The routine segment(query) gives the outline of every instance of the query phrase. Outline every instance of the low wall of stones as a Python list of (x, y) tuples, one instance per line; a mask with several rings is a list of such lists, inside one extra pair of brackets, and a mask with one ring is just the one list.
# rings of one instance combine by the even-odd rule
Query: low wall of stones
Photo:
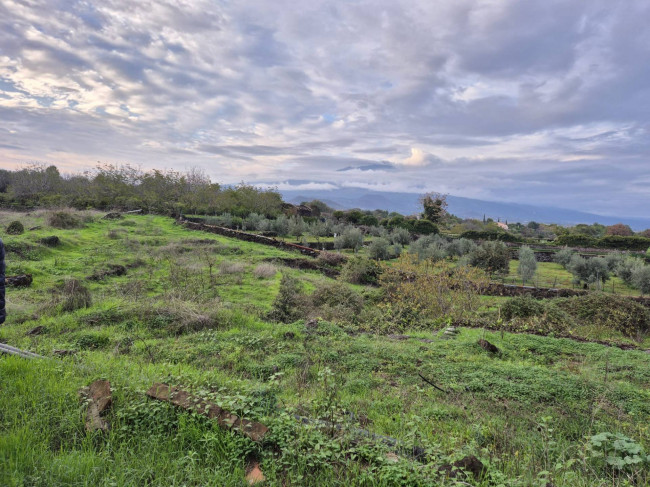
[(267, 245), (286, 250), (292, 250), (297, 251), (305, 255), (316, 258), (320, 255), (320, 251), (315, 249), (299, 245), (281, 241), (274, 238), (248, 233), (223, 227), (193, 222), (186, 219), (179, 219), (178, 223), (189, 229), (207, 232), (241, 240)]
[[(528, 295), (536, 299), (548, 299), (569, 297), (586, 295), (593, 291), (572, 289), (554, 288), (540, 288), (529, 286), (522, 286), (497, 283), (490, 283), (487, 288), (482, 291), (481, 294), (491, 296), (497, 296), (512, 297)], [(644, 297), (629, 297), (629, 299), (638, 302), (646, 307), (650, 308), (650, 298)]]

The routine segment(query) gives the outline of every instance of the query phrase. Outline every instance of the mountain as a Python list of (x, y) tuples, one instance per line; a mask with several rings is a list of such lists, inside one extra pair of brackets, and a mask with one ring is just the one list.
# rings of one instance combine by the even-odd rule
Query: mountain
[[(592, 224), (596, 222), (606, 225), (610, 225), (621, 222), (628, 225), (637, 231), (650, 228), (650, 218), (643, 218), (619, 216), (614, 217), (594, 214), (570, 209), (548, 207), (506, 202), (489, 201), (449, 195), (447, 199), (449, 212), (462, 218), (473, 218), (480, 219), (484, 217), (496, 220), (525, 223), (531, 221), (542, 223), (555, 223), (563, 225), (574, 225), (580, 223)], [(398, 212), (407, 215), (421, 212), (418, 193), (381, 192), (352, 188), (340, 188), (335, 190), (280, 190), (285, 201), (296, 203), (318, 199), (323, 201), (335, 209), (345, 209), (358, 208), (366, 210), (379, 209)]]

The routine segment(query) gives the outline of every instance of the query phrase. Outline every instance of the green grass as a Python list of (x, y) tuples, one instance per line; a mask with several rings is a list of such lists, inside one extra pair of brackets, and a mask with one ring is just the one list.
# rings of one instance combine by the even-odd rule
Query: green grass
[[(536, 274), (532, 281), (525, 284), (545, 288), (554, 288), (580, 289), (572, 283), (572, 275), (559, 264), (550, 262), (539, 262)], [(628, 286), (619, 277), (613, 276), (604, 285), (602, 290), (606, 292), (624, 295), (635, 296), (640, 296), (639, 291)], [(518, 260), (510, 260), (510, 266), (509, 273), (504, 280), (505, 283), (522, 285), (521, 279), (517, 273), (518, 264)]]
[[(17, 237), (3, 236), (5, 242), (31, 249), (24, 258), (8, 253), (8, 273), (32, 272), (35, 284), (29, 289), (8, 289), (8, 321), (0, 330), (0, 341), (51, 357), (54, 349), (75, 349), (75, 356), (37, 361), (0, 356), (0, 485), (244, 485), (244, 466), (254, 456), (272, 485), (454, 485), (453, 480), (438, 479), (438, 467), (473, 453), (487, 465), (488, 476), (483, 482), (470, 479), (456, 485), (529, 485), (584, 486), (624, 485), (634, 474), (638, 486), (648, 481), (647, 472), (614, 472), (587, 454), (588, 436), (607, 431), (623, 434), (650, 449), (650, 371), (648, 354), (565, 339), (463, 329), (455, 339), (443, 340), (437, 330), (411, 332), (412, 336), (434, 341), (404, 340), (360, 332), (353, 324), (321, 321), (316, 329), (307, 328), (302, 320), (289, 324), (270, 323), (265, 317), (279, 288), (280, 274), (264, 280), (253, 276), (255, 265), (276, 258), (300, 258), (299, 254), (185, 229), (160, 216), (131, 216), (119, 221), (96, 220), (82, 229), (57, 230), (46, 227), (42, 216), (0, 215), (0, 224), (15, 217), (44, 227)], [(271, 427), (270, 439), (262, 446), (222, 430), (206, 419), (145, 398), (144, 392), (156, 380), (182, 386)], [(396, 438), (405, 449), (417, 445), (425, 447), (429, 459), (424, 465), (402, 454), (396, 464), (387, 459), (387, 448), (370, 441), (352, 442), (350, 435), (334, 435), (298, 424), (291, 414), (343, 422), (345, 431), (360, 428)], [(114, 392), (111, 432), (104, 436), (85, 432), (77, 389), (100, 377), (111, 381)], [(66, 277), (80, 279), (92, 291), (92, 307), (62, 313), (52, 293)], [(83, 278), (111, 263), (132, 264), (126, 275), (93, 282)], [(306, 293), (330, 280), (320, 274), (276, 266), (300, 280)], [(63, 246), (49, 250), (37, 243), (41, 237), (54, 234), (62, 238)], [(501, 355), (491, 356), (476, 344), (481, 337), (501, 348)], [(237, 272), (222, 275), (218, 270), (221, 262), (242, 264)], [(444, 394), (421, 381), (419, 372), (448, 392)], [(26, 333), (37, 325), (45, 326), (44, 334), (33, 336)], [(485, 298), (486, 306), (497, 304), (496, 298)]]

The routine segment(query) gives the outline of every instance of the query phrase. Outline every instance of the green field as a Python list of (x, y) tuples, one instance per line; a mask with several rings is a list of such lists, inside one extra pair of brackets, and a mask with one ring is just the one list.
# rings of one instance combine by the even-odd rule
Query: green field
[[(63, 230), (49, 227), (43, 212), (29, 215), (2, 213), (0, 225), (19, 218), (27, 227), (42, 227), (19, 236), (7, 236), (7, 274), (32, 273), (35, 282), (29, 289), (7, 288), (8, 322), (0, 328), (0, 341), (47, 356), (46, 361), (0, 356), (0, 485), (16, 486), (89, 485), (222, 485), (243, 486), (247, 465), (258, 460), (270, 486), (361, 485), (603, 486), (648, 485), (647, 463), (613, 467), (600, 457), (595, 435), (606, 432), (629, 437), (620, 458), (638, 446), (650, 450), (650, 354), (559, 338), (462, 328), (454, 338), (443, 339), (440, 328), (408, 330), (409, 337), (378, 334), (344, 320), (298, 320), (289, 324), (273, 323), (267, 317), (284, 273), (297, 278), (306, 294), (333, 281), (319, 272), (286, 268), (279, 259), (301, 259), (300, 254), (186, 229), (165, 216), (130, 216), (120, 220), (102, 220), (98, 213), (88, 213), (86, 227)], [(155, 381), (178, 385), (271, 428), (262, 445), (223, 430), (205, 418), (146, 398), (144, 392)], [(111, 380), (115, 401), (108, 418), (112, 429), (106, 434), (85, 432), (78, 389), (99, 378)], [(483, 478), (443, 475), (447, 466), (468, 455), (479, 457), (486, 469)], [(89, 289), (90, 306), (66, 312), (65, 281), (73, 278)], [(352, 433), (360, 429), (398, 439), (398, 447)], [(553, 279), (564, 271), (552, 264), (541, 264), (539, 279)], [(111, 264), (125, 265), (126, 275), (87, 280), (108, 270)], [(353, 286), (372, 309), (379, 289)], [(498, 355), (489, 354), (476, 343), (483, 337), (501, 349)], [(63, 244), (52, 249), (38, 240), (56, 234)], [(407, 453), (420, 446), (425, 456), (417, 460)], [(75, 351), (73, 355), (57, 358), (53, 350)], [(317, 420), (341, 424), (340, 430), (323, 426)], [(314, 419), (310, 425), (301, 424), (293, 415)], [(41, 335), (28, 335), (35, 326), (45, 326)], [(424, 382), (418, 373), (437, 384), (445, 393)], [(504, 301), (487, 297), (485, 306)]]

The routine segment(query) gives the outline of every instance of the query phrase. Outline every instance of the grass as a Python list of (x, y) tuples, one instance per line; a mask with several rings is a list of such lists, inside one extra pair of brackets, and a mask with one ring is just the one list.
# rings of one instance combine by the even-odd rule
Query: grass
[[(532, 281), (525, 284), (545, 288), (568, 288), (566, 289), (578, 288), (572, 282), (572, 275), (559, 264), (551, 262), (538, 262), (538, 266), (536, 274)], [(613, 276), (605, 283), (602, 291), (631, 296), (640, 296), (639, 291), (628, 286), (619, 277)], [(518, 264), (518, 260), (511, 260), (510, 265), (509, 274), (505, 277), (504, 283), (522, 285), (521, 279), (517, 273)]]
[[(54, 349), (75, 349), (74, 356), (35, 362), (0, 356), (0, 485), (244, 485), (245, 466), (253, 457), (259, 461), (270, 485), (457, 485), (570, 486), (643, 485), (648, 473), (633, 468), (616, 472), (589, 454), (589, 436), (602, 432), (621, 433), (650, 449), (650, 371), (647, 353), (555, 338), (464, 329), (454, 339), (443, 339), (436, 330), (412, 332), (407, 340), (360, 332), (353, 324), (320, 321), (314, 328), (300, 320), (290, 324), (269, 323), (265, 317), (278, 290), (282, 273), (269, 270), (259, 277), (254, 272), (274, 259), (301, 256), (278, 249), (185, 229), (160, 216), (131, 216), (115, 221), (96, 220), (82, 229), (54, 230), (46, 226), (45, 215), (8, 215), (32, 227), (41, 224), (42, 229), (2, 238), (22, 253), (8, 253), (8, 274), (31, 271), (35, 283), (29, 289), (8, 289), (8, 322), (0, 330), (0, 341), (51, 357)], [(262, 446), (222, 430), (206, 419), (145, 398), (143, 393), (156, 380), (182, 386), (271, 427), (271, 438)], [(98, 377), (112, 381), (115, 404), (109, 418), (113, 428), (105, 437), (85, 432), (77, 390)], [(399, 460), (391, 462), (387, 447), (299, 425), (292, 414), (341, 422), (345, 431), (360, 428), (398, 439), (403, 448), (423, 446), (429, 459), (424, 465), (397, 451)], [(484, 480), (466, 479), (464, 484), (439, 478), (438, 468), (469, 454), (479, 457), (489, 472)], [(67, 279), (81, 280), (92, 294), (92, 306), (62, 313), (51, 291)], [(276, 268), (297, 278), (308, 292), (331, 280), (316, 272), (292, 269), (273, 263)], [(84, 278), (112, 263), (127, 265), (128, 274), (91, 282)], [(501, 349), (501, 355), (491, 356), (476, 344), (483, 337)], [(54, 249), (41, 246), (37, 240), (56, 233), (63, 243)], [(444, 394), (421, 381), (419, 372), (448, 392)], [(42, 335), (26, 335), (37, 324), (46, 327)], [(494, 305), (499, 298), (486, 298), (486, 306)], [(106, 238), (111, 231), (120, 238)]]

